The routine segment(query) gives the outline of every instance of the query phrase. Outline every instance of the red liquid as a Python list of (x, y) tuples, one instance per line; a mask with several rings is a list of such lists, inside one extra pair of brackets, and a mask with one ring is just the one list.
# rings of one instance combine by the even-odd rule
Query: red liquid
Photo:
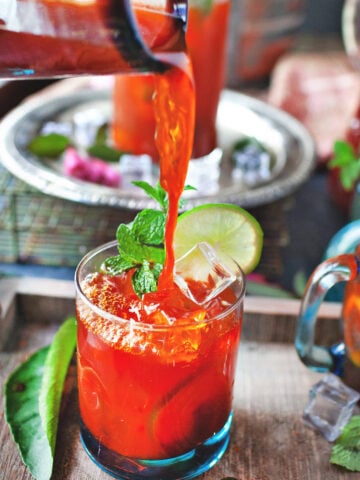
[[(217, 145), (216, 121), (217, 111), (220, 94), (224, 84), (225, 49), (230, 1), (224, 0), (213, 4), (210, 11), (205, 11), (201, 8), (192, 5), (189, 10), (188, 29), (186, 35), (187, 44), (193, 67), (196, 92), (195, 132), (192, 157), (198, 158), (211, 152)], [(136, 75), (131, 77), (127, 75), (120, 75), (115, 77), (113, 99), (114, 109), (112, 129), (112, 135), (114, 142), (121, 150), (137, 154), (149, 154), (156, 162), (159, 156), (154, 137), (156, 122), (153, 109), (152, 96), (154, 89), (154, 80), (153, 75)]]
[[(111, 28), (107, 27), (107, 17), (116, 15), (120, 22), (123, 17), (121, 10), (123, 5), (121, 0), (95, 0), (86, 4), (78, 4), (68, 1), (36, 0), (33, 8), (37, 9), (35, 15), (31, 9), (18, 14), (21, 22), (25, 22), (31, 13), (34, 17), (32, 26), (25, 26), (19, 33), (4, 13), (0, 11), (0, 75), (5, 77), (29, 75), (33, 77), (50, 77), (87, 74), (107, 74), (133, 71), (136, 61), (135, 54), (130, 58), (126, 58), (116, 47), (109, 35)], [(160, 11), (139, 9), (135, 5), (134, 13), (138, 22), (138, 28), (147, 47), (155, 52), (165, 52), (182, 50), (184, 41), (181, 22), (178, 18)], [(18, 9), (31, 5), (30, 0), (24, 0)], [(130, 41), (124, 50), (131, 54)]]
[[(190, 64), (185, 54), (173, 56), (173, 66), (162, 75), (154, 75), (155, 97), (156, 140), (160, 166), (160, 183), (168, 193), (169, 205), (165, 238), (166, 261), (160, 278), (158, 291), (139, 300), (132, 290), (130, 273), (115, 277), (98, 274), (83, 283), (82, 288), (91, 303), (117, 316), (114, 322), (95, 312), (77, 296), (78, 336), (78, 374), (80, 414), (85, 427), (100, 444), (121, 455), (141, 459), (166, 459), (181, 455), (198, 446), (223, 428), (231, 412), (232, 391), (240, 331), (242, 310), (240, 304), (229, 310), (239, 297), (229, 288), (203, 309), (184, 296), (173, 281), (174, 260), (173, 241), (178, 212), (178, 203), (183, 190), (193, 143), (195, 108), (195, 96)], [(209, 319), (228, 310), (223, 319)]]
[(354, 364), (360, 367), (360, 285), (358, 280), (347, 282), (345, 292), (345, 300), (343, 304), (344, 337), (347, 350), (349, 357)]
[[(122, 455), (136, 458), (159, 459), (180, 455), (196, 447), (223, 427), (231, 411), (233, 381), (241, 326), (241, 311), (234, 310), (221, 320), (201, 321), (204, 317), (213, 315), (224, 310), (223, 302), (234, 304), (235, 294), (228, 289), (205, 310), (186, 299), (176, 287), (146, 295), (143, 303), (132, 293), (129, 277), (105, 277), (99, 274), (84, 289), (94, 304), (123, 318), (133, 317), (133, 326), (126, 320), (121, 327), (99, 316), (93, 317), (88, 306), (77, 300), (78, 334), (79, 401), (82, 419), (88, 429), (103, 445)], [(137, 314), (129, 312), (137, 311), (142, 320), (150, 324), (167, 324), (167, 329), (153, 330), (136, 329)], [(175, 323), (169, 328), (163, 314), (176, 317)], [(157, 308), (148, 315), (150, 306), (160, 303), (162, 312)], [(189, 325), (190, 317), (198, 320)]]

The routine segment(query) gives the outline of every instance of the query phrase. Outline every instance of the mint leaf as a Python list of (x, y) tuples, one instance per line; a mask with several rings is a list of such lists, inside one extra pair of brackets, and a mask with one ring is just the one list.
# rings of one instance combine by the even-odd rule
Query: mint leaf
[(108, 135), (109, 127), (108, 123), (103, 123), (98, 129), (96, 133), (95, 140), (95, 144), (106, 144), (106, 143), (108, 140)]
[(340, 435), (332, 449), (330, 461), (331, 463), (336, 464), (352, 471), (356, 471), (360, 472), (360, 416), (358, 415), (352, 417), (348, 424), (344, 428), (341, 435)]
[(129, 227), (127, 225), (121, 224), (117, 231), (117, 238), (119, 246), (118, 247), (120, 255), (125, 254), (126, 259), (132, 259), (134, 264), (142, 264), (144, 260), (145, 260), (151, 263), (163, 263), (165, 256), (164, 249), (145, 245), (137, 241)]
[(360, 158), (357, 157), (352, 146), (348, 142), (342, 141), (336, 141), (334, 145), (334, 157), (329, 161), (328, 166), (330, 168), (339, 168), (340, 170), (339, 178), (342, 185), (345, 190), (351, 190), (356, 182), (360, 176)]
[(163, 211), (167, 211), (168, 206), (167, 195), (166, 191), (161, 187), (160, 182), (159, 184), (158, 182), (156, 187), (151, 186), (148, 182), (142, 181), (133, 181), (132, 183), (145, 191), (146, 194), (151, 198), (158, 202), (160, 206)]
[(141, 296), (144, 292), (148, 293), (153, 292), (157, 290), (157, 284), (160, 272), (158, 267), (151, 268), (150, 263), (146, 261), (144, 261), (140, 268), (138, 268), (132, 277), (132, 282), (134, 290), (138, 296)]
[(166, 216), (163, 211), (149, 209), (145, 209), (137, 215), (132, 224), (132, 232), (137, 240), (141, 243), (149, 245), (159, 245), (163, 244), (165, 231)]
[(69, 318), (60, 328), (55, 336), (51, 346), (44, 347), (37, 351), (16, 369), (9, 377), (5, 386), (5, 417), (14, 440), (18, 447), (23, 461), (37, 480), (50, 480), (53, 464), (56, 434), (58, 425), (58, 417), (63, 386), (68, 366), (74, 350), (76, 337), (76, 324), (74, 318)]
[(357, 159), (353, 148), (348, 142), (344, 141), (336, 141), (334, 145), (334, 158), (329, 163), (339, 166), (346, 164), (350, 162), (357, 161)]
[[(146, 209), (138, 213), (133, 221), (128, 224), (120, 224), (117, 230), (116, 235), (119, 255), (111, 257), (105, 260), (102, 267), (105, 272), (111, 274), (116, 275), (134, 268), (132, 280), (134, 290), (140, 298), (144, 293), (156, 292), (159, 276), (164, 264), (165, 258), (164, 242), (166, 218), (168, 207), (168, 197), (166, 192), (159, 183), (155, 187), (144, 181), (134, 181), (133, 184), (141, 188), (153, 199), (159, 204), (160, 209)], [(186, 191), (194, 188), (187, 186)]]
[(99, 144), (101, 143), (92, 145), (87, 149), (87, 153), (91, 156), (112, 163), (117, 163), (124, 152), (113, 148), (105, 144)]
[(44, 135), (40, 135), (36, 137), (29, 143), (28, 148), (30, 152), (37, 156), (42, 157), (56, 158), (64, 152), (67, 147), (72, 143), (69, 138), (63, 135), (55, 133), (51, 133)]
[(137, 265), (132, 259), (130, 259), (124, 254), (107, 258), (101, 267), (102, 270), (108, 274), (113, 275), (118, 275), (125, 271), (129, 270)]

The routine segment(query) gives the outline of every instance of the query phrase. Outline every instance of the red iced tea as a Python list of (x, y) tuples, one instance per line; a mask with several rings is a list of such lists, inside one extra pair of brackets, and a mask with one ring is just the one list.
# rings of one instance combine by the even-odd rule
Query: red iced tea
[[(190, 2), (189, 6), (188, 29), (186, 35), (188, 51), (192, 61), (196, 91), (195, 133), (192, 157), (198, 158), (211, 152), (217, 145), (216, 122), (217, 111), (220, 94), (224, 84), (227, 30), (230, 4), (229, 0), (216, 0), (210, 7), (201, 2), (195, 5)], [(158, 160), (159, 155), (154, 141), (155, 121), (152, 103), (152, 96), (154, 89), (154, 80), (153, 75), (138, 75), (130, 77), (125, 75), (115, 76), (113, 99), (114, 109), (112, 127), (112, 137), (115, 143), (121, 150), (136, 154), (149, 154), (154, 160)]]
[(343, 311), (342, 315), (344, 324), (344, 339), (349, 357), (354, 364), (360, 367), (360, 284), (356, 279), (347, 283), (345, 289), (345, 299), (343, 303)]
[(142, 459), (165, 459), (181, 455), (193, 449), (222, 429), (231, 413), (233, 383), (240, 331), (242, 310), (236, 305), (240, 298), (229, 288), (204, 309), (188, 300), (176, 286), (147, 295), (141, 300), (133, 293), (129, 274), (116, 277), (109, 277), (103, 274), (96, 274), (81, 287), (86, 296), (96, 305), (119, 318), (93, 313), (92, 308), (79, 299), (77, 303), (78, 325), (78, 347), (79, 393), (81, 416), (86, 428), (107, 448), (124, 456)]

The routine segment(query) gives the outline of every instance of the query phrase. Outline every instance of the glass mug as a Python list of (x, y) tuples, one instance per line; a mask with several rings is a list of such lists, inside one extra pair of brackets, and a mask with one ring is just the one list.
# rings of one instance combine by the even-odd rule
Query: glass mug
[[(348, 364), (354, 372), (360, 364), (360, 244), (357, 244), (354, 253), (342, 254), (328, 259), (317, 266), (308, 281), (302, 301), (298, 319), (295, 340), (295, 346), (299, 356), (305, 365), (316, 371), (322, 372), (331, 371), (341, 376), (345, 375), (344, 368)], [(345, 286), (342, 310), (342, 318), (343, 340), (329, 347), (315, 345), (315, 332), (318, 310), (328, 290), (340, 282), (346, 282)], [(359, 379), (359, 369), (356, 374)]]
[[(188, 26), (186, 34), (186, 40), (189, 54), (191, 58), (196, 89), (196, 99), (195, 132), (192, 158), (197, 159), (210, 154), (217, 146), (216, 120), (218, 105), (225, 78), (225, 65), (228, 25), (230, 10), (230, 0), (216, 0), (212, 3), (196, 0), (188, 0)], [(112, 125), (112, 137), (115, 144), (121, 150), (138, 155), (148, 153), (156, 163), (159, 156), (154, 138), (156, 121), (152, 105), (152, 99), (154, 91), (154, 79), (152, 75), (141, 75), (135, 76), (117, 75), (115, 79), (113, 96), (114, 110)]]
[(73, 75), (127, 73), (135, 71), (145, 72), (162, 72), (167, 68), (165, 64), (169, 52), (185, 51), (185, 30), (187, 15), (187, 0), (90, 0), (85, 2), (80, 0), (0, 0), (0, 78), (12, 79), (62, 77)]

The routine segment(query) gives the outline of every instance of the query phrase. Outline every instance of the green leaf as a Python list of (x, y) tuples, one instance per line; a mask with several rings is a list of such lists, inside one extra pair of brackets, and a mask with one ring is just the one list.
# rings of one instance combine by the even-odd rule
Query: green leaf
[(95, 142), (97, 144), (106, 144), (106, 143), (108, 139), (108, 133), (109, 127), (108, 123), (103, 123), (98, 129), (96, 133)]
[(163, 263), (165, 256), (164, 249), (162, 248), (155, 247), (144, 245), (138, 242), (134, 236), (132, 232), (127, 225), (121, 224), (117, 231), (117, 238), (119, 246), (118, 247), (120, 255), (124, 253), (126, 258), (132, 260), (134, 264), (142, 264), (144, 260), (145, 260), (151, 263)]
[[(133, 184), (144, 190), (146, 194), (159, 203), (161, 210), (150, 209), (146, 209), (138, 213), (133, 221), (127, 224), (120, 224), (116, 233), (119, 255), (111, 257), (105, 260), (102, 267), (105, 272), (111, 274), (115, 275), (133, 268), (135, 271), (132, 277), (133, 285), (134, 289), (138, 296), (157, 289), (157, 282), (165, 260), (165, 255), (164, 242), (166, 218), (168, 207), (168, 198), (167, 193), (158, 182), (155, 188), (146, 181), (134, 181)], [(194, 188), (186, 185), (185, 190), (193, 190)]]
[(271, 285), (254, 281), (247, 279), (247, 293), (251, 295), (271, 297), (280, 298), (294, 298), (294, 295), (287, 291), (282, 288), (275, 285)]
[(157, 284), (159, 272), (158, 268), (151, 269), (149, 262), (144, 261), (141, 267), (136, 270), (132, 277), (132, 282), (135, 293), (140, 297), (145, 293), (153, 292), (157, 290)]
[(131, 230), (137, 240), (141, 243), (149, 245), (162, 245), (164, 240), (166, 216), (164, 212), (162, 211), (150, 209), (144, 209), (135, 217)]
[(294, 291), (297, 297), (301, 298), (304, 294), (308, 278), (307, 274), (302, 270), (300, 270), (294, 273), (293, 282)]
[(71, 317), (64, 322), (56, 334), (51, 345), (46, 359), (44, 373), (41, 386), (39, 398), (39, 409), (43, 428), (46, 433), (51, 449), (54, 456), (60, 406), (62, 395), (63, 387), (69, 365), (75, 349), (76, 341), (76, 322), (75, 318)]
[(360, 173), (360, 162), (356, 162), (358, 163), (350, 163), (343, 166), (340, 172), (340, 180), (345, 190), (351, 190), (359, 177)]
[(44, 157), (55, 158), (62, 154), (65, 150), (71, 143), (70, 139), (63, 135), (55, 133), (51, 133), (44, 135), (40, 135), (34, 138), (30, 143), (28, 147), (31, 153), (40, 157)]
[(344, 141), (336, 141), (334, 144), (334, 158), (330, 160), (329, 166), (333, 166), (331, 165), (339, 166), (357, 161), (357, 159), (353, 148), (348, 142)]
[(255, 146), (258, 151), (263, 152), (267, 152), (266, 148), (259, 140), (254, 137), (245, 137), (235, 142), (232, 149), (233, 152), (238, 151), (242, 151), (247, 147), (251, 145)]
[(30, 471), (33, 476), (38, 480), (45, 480), (50, 479), (52, 470), (53, 458), (50, 445), (43, 429), (39, 409), (39, 405), (38, 401), (44, 370), (44, 366), (49, 349), (49, 347), (45, 347), (34, 354), (11, 374), (5, 386), (5, 417), (14, 440), (18, 447), (23, 461)]
[(340, 435), (332, 449), (330, 460), (331, 463), (336, 464), (352, 471), (356, 471), (360, 472), (360, 416), (358, 415), (352, 417), (348, 424), (344, 428), (341, 435)]
[(95, 144), (91, 146), (87, 149), (87, 152), (90, 156), (98, 158), (111, 163), (117, 163), (124, 152), (113, 148), (105, 144), (99, 144)]
[(52, 474), (55, 441), (58, 423), (58, 416), (64, 380), (69, 362), (73, 354), (75, 343), (75, 319), (71, 318), (64, 323), (55, 336), (51, 346), (44, 347), (33, 354), (10, 375), (5, 386), (5, 417), (14, 440), (18, 447), (23, 461), (37, 480), (49, 480)]
[(100, 269), (108, 274), (113, 275), (118, 275), (123, 272), (135, 267), (138, 263), (134, 263), (133, 259), (129, 259), (124, 253), (121, 255), (113, 256), (106, 259)]
[(328, 162), (328, 166), (330, 169), (335, 168), (339, 168), (340, 172), (339, 176), (340, 182), (344, 189), (348, 191), (352, 189), (360, 176), (360, 159), (356, 155), (352, 146), (348, 142), (344, 141), (336, 141), (334, 144), (334, 157)]
[(156, 187), (154, 187), (147, 182), (143, 181), (133, 181), (132, 183), (145, 191), (146, 194), (151, 198), (158, 202), (162, 210), (166, 211), (167, 209), (168, 204), (167, 199), (167, 193), (161, 186), (158, 182)]

